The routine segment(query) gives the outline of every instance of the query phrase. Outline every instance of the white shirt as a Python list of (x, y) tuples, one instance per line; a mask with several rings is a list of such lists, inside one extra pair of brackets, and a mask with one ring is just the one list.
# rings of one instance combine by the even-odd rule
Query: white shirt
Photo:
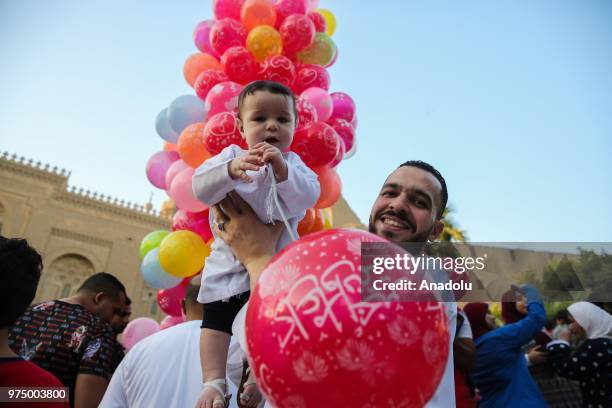
[[(238, 180), (233, 180), (228, 173), (228, 163), (234, 158), (244, 156), (247, 152), (236, 145), (230, 145), (217, 155), (205, 161), (194, 173), (192, 186), (194, 194), (200, 201), (210, 206), (218, 203), (233, 189), (247, 202), (262, 221), (266, 223), (283, 219), (274, 203), (271, 189), (273, 176), (265, 166), (256, 171), (246, 171), (253, 180), (252, 184)], [(250, 287), (248, 274), (227, 245), (215, 233), (212, 228), (214, 238), (211, 254), (207, 257), (198, 298), (199, 303), (207, 303), (224, 299), (248, 291)], [(277, 189), (279, 201), (292, 230), (297, 237), (297, 224), (304, 216), (307, 209), (313, 207), (318, 199), (320, 191), (317, 175), (304, 164), (297, 154), (290, 152), (283, 154), (287, 163), (288, 179), (277, 184)], [(290, 233), (284, 228), (277, 246), (277, 251), (292, 242)], [(213, 224), (213, 215), (211, 211), (209, 222)]]
[[(200, 331), (201, 320), (196, 320), (183, 323), (161, 331), (142, 340), (128, 352), (114, 373), (99, 407), (108, 408), (133, 407), (158, 407), (162, 408), (175, 407), (194, 407), (202, 391), (202, 373), (199, 355)], [(230, 392), (235, 396), (236, 388), (229, 382)], [(229, 407), (238, 407), (233, 397)]]

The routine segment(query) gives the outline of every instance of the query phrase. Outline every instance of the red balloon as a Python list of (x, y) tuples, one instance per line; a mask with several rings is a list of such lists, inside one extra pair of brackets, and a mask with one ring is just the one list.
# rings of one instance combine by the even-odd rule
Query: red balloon
[(244, 46), (237, 46), (227, 49), (220, 59), (225, 72), (230, 79), (232, 81), (245, 84), (256, 79), (259, 68), (259, 65), (250, 52)]
[(206, 243), (213, 237), (209, 223), (209, 209), (197, 213), (189, 212), (180, 209), (173, 215), (173, 222), (172, 231), (183, 230), (189, 230), (199, 235)]
[(330, 87), (330, 76), (326, 69), (317, 65), (301, 65), (298, 69), (295, 81), (294, 80), (293, 90), (296, 94), (300, 94), (305, 90), (312, 87), (317, 87), (328, 91)]
[(223, 71), (214, 69), (207, 69), (202, 72), (197, 78), (194, 84), (194, 87), (197, 95), (203, 100), (205, 99), (207, 94), (213, 87), (219, 83), (224, 82), (229, 80), (228, 76)]
[(292, 61), (285, 56), (280, 55), (276, 55), (266, 59), (263, 63), (260, 74), (263, 79), (274, 81), (278, 82), (288, 87), (292, 85), (296, 75), (296, 70)]
[(304, 163), (310, 167), (322, 166), (331, 163), (338, 153), (339, 145), (339, 137), (333, 128), (327, 124), (322, 122), (316, 122), (305, 128), (296, 131), (293, 142), (291, 146), (291, 150), (298, 154)]
[(318, 121), (316, 108), (308, 101), (300, 97), (296, 97), (296, 106), (298, 114), (298, 120), (297, 129), (305, 128), (311, 124)]
[(321, 166), (312, 170), (318, 175), (318, 179), (320, 184), (320, 195), (318, 200), (314, 207), (317, 209), (321, 209), (333, 206), (339, 198), (341, 193), (342, 185), (340, 178), (334, 169), (329, 166)]
[(342, 139), (343, 138), (339, 138), (340, 145), (339, 148), (338, 153), (334, 159), (329, 165), (332, 169), (333, 168), (337, 167), (339, 163), (343, 160), (346, 150), (345, 145)]
[(304, 49), (311, 45), (314, 40), (316, 31), (313, 21), (304, 15), (298, 14), (294, 14), (287, 17), (280, 26), (279, 30), (283, 43), (283, 52), (291, 54)]
[(240, 20), (240, 14), (241, 10), (244, 0), (213, 0), (213, 4), (212, 6), (214, 15), (217, 19), (230, 18)]
[(276, 2), (275, 7), (277, 11), (276, 28), (280, 27), (284, 20), (288, 17), (293, 14), (299, 14), (306, 15), (306, 5), (304, 0), (280, 0)]
[(438, 302), (363, 302), (361, 298), (361, 242), (387, 242), (378, 236), (359, 230), (333, 229), (307, 235), (289, 245), (275, 257), (262, 274), (249, 302), (246, 320), (246, 333), (249, 361), (261, 390), (271, 405), (279, 408), (310, 407), (423, 407), (434, 393), (443, 374), (449, 349), (447, 323), (443, 304)]
[(221, 56), (228, 48), (235, 46), (244, 46), (247, 35), (247, 31), (243, 24), (236, 20), (229, 18), (225, 18), (215, 22), (210, 31), (210, 42), (213, 49)]
[(213, 155), (220, 153), (224, 148), (232, 144), (240, 146), (244, 148), (245, 144), (244, 140), (241, 135), (236, 122), (236, 116), (231, 112), (222, 112), (213, 116), (207, 123), (204, 129), (204, 137), (207, 150)]
[(185, 279), (180, 284), (172, 288), (166, 289), (162, 289), (158, 290), (157, 294), (157, 298), (158, 304), (161, 310), (165, 313), (171, 316), (181, 316), (181, 301), (185, 298), (186, 290)]
[(307, 15), (311, 20), (315, 26), (316, 32), (325, 32), (326, 30), (326, 22), (323, 16), (319, 13), (315, 11), (310, 11)]
[(355, 135), (355, 130), (353, 126), (347, 121), (343, 119), (338, 118), (334, 118), (326, 122), (332, 126), (344, 143), (345, 147), (345, 151), (350, 151), (354, 145)]

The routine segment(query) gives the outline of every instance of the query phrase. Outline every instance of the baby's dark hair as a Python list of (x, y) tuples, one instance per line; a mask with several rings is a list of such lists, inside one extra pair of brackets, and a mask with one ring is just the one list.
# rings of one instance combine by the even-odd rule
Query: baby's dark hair
[(291, 90), (278, 82), (266, 80), (257, 80), (248, 84), (244, 87), (239, 95), (238, 102), (238, 117), (240, 117), (241, 110), (245, 99), (248, 95), (252, 95), (259, 91), (266, 91), (275, 94), (285, 95), (291, 100), (293, 109), (294, 116), (296, 121), (298, 116), (295, 96)]

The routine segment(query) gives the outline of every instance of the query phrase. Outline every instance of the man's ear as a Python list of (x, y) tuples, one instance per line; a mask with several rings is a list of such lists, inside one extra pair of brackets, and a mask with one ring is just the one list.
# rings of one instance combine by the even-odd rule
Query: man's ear
[(94, 304), (97, 304), (101, 302), (105, 297), (106, 296), (104, 292), (97, 292), (94, 297)]
[(431, 233), (429, 238), (432, 242), (433, 241), (441, 234), (444, 229), (444, 225), (442, 221), (438, 220), (437, 220)]

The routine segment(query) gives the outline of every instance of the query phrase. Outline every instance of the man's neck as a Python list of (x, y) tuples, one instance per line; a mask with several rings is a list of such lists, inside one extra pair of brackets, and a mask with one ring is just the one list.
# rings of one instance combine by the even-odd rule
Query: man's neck
[(9, 334), (8, 329), (1, 329), (0, 332), (0, 358), (14, 357), (18, 356), (12, 351), (8, 345), (8, 338)]
[(88, 300), (81, 294), (78, 293), (70, 297), (59, 299), (61, 301), (66, 303), (79, 305), (85, 308), (86, 309), (88, 309)]

